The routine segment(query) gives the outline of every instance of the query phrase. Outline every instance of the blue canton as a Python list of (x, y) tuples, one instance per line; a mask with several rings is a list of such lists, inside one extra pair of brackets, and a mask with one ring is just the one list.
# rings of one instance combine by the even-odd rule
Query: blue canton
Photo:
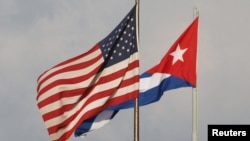
[(135, 6), (128, 14), (112, 32), (105, 38), (101, 41), (99, 43), (105, 62), (103, 67), (107, 67), (117, 63), (123, 60), (128, 58), (133, 54), (138, 51), (137, 47), (136, 26), (136, 17)]

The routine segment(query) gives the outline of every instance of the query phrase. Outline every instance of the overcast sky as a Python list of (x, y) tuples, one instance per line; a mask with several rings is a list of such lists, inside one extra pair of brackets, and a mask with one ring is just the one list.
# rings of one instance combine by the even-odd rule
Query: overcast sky
[[(48, 134), (36, 104), (36, 79), (45, 70), (62, 61), (85, 52), (102, 39), (115, 27), (134, 5), (134, 0), (0, 0), (0, 110), (1, 114), (0, 121), (0, 136), (2, 141), (48, 141)], [(249, 80), (250, 76), (250, 13), (250, 0), (141, 0), (140, 13), (140, 71), (142, 72), (159, 62), (168, 49), (193, 20), (193, 8), (197, 6), (200, 12), (198, 46), (198, 62), (197, 66), (199, 103), (198, 138), (201, 141), (207, 140), (207, 124), (250, 124), (250, 94), (249, 90), (250, 84)], [(159, 102), (140, 108), (140, 141), (156, 141), (191, 141), (192, 135), (192, 88), (181, 88), (166, 92)], [(106, 126), (88, 135), (84, 141), (133, 141), (133, 109), (122, 111)], [(80, 141), (83, 139), (72, 136), (69, 141)]]

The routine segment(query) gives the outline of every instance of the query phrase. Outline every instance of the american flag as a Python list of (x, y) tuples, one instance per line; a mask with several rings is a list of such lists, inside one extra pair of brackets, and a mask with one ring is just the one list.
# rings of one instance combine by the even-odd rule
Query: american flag
[(55, 66), (41, 74), (38, 78), (37, 91), (37, 104), (48, 131), (49, 137), (51, 141), (63, 141), (68, 140), (77, 127), (85, 120), (96, 115), (109, 107), (138, 97), (139, 90), (139, 65), (136, 30), (136, 7), (135, 5), (127, 15), (111, 33), (88, 51), (80, 55), (67, 60)]

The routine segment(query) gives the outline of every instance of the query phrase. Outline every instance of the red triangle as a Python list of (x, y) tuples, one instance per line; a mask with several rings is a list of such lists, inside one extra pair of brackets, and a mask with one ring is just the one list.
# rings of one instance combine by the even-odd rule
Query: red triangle
[[(168, 73), (177, 77), (185, 80), (196, 86), (196, 67), (197, 49), (198, 21), (199, 17), (197, 17), (181, 35), (175, 42), (168, 51), (164, 57), (159, 64), (149, 70), (148, 73), (160, 72), (161, 73)], [(179, 46), (181, 50), (187, 49), (186, 50), (182, 56), (184, 61), (178, 60), (173, 64), (173, 56), (170, 54), (175, 51), (178, 46)]]

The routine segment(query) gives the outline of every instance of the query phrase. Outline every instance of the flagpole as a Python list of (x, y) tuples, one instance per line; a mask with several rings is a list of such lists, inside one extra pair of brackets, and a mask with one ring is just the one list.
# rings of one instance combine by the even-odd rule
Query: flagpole
[[(193, 87), (193, 130), (192, 141), (198, 141), (198, 100), (197, 85), (194, 89)], [(198, 10), (195, 6), (193, 13), (193, 19), (195, 19), (199, 14)]]
[(198, 141), (198, 128), (197, 124), (198, 118), (198, 99), (197, 88), (193, 88), (193, 141)]
[[(134, 141), (139, 141), (139, 95), (138, 98), (135, 99), (134, 112)], [(140, 0), (135, 0), (136, 6), (136, 21), (137, 19), (136, 24), (137, 40), (138, 50), (139, 48), (139, 43), (140, 45), (139, 40), (139, 14)]]

